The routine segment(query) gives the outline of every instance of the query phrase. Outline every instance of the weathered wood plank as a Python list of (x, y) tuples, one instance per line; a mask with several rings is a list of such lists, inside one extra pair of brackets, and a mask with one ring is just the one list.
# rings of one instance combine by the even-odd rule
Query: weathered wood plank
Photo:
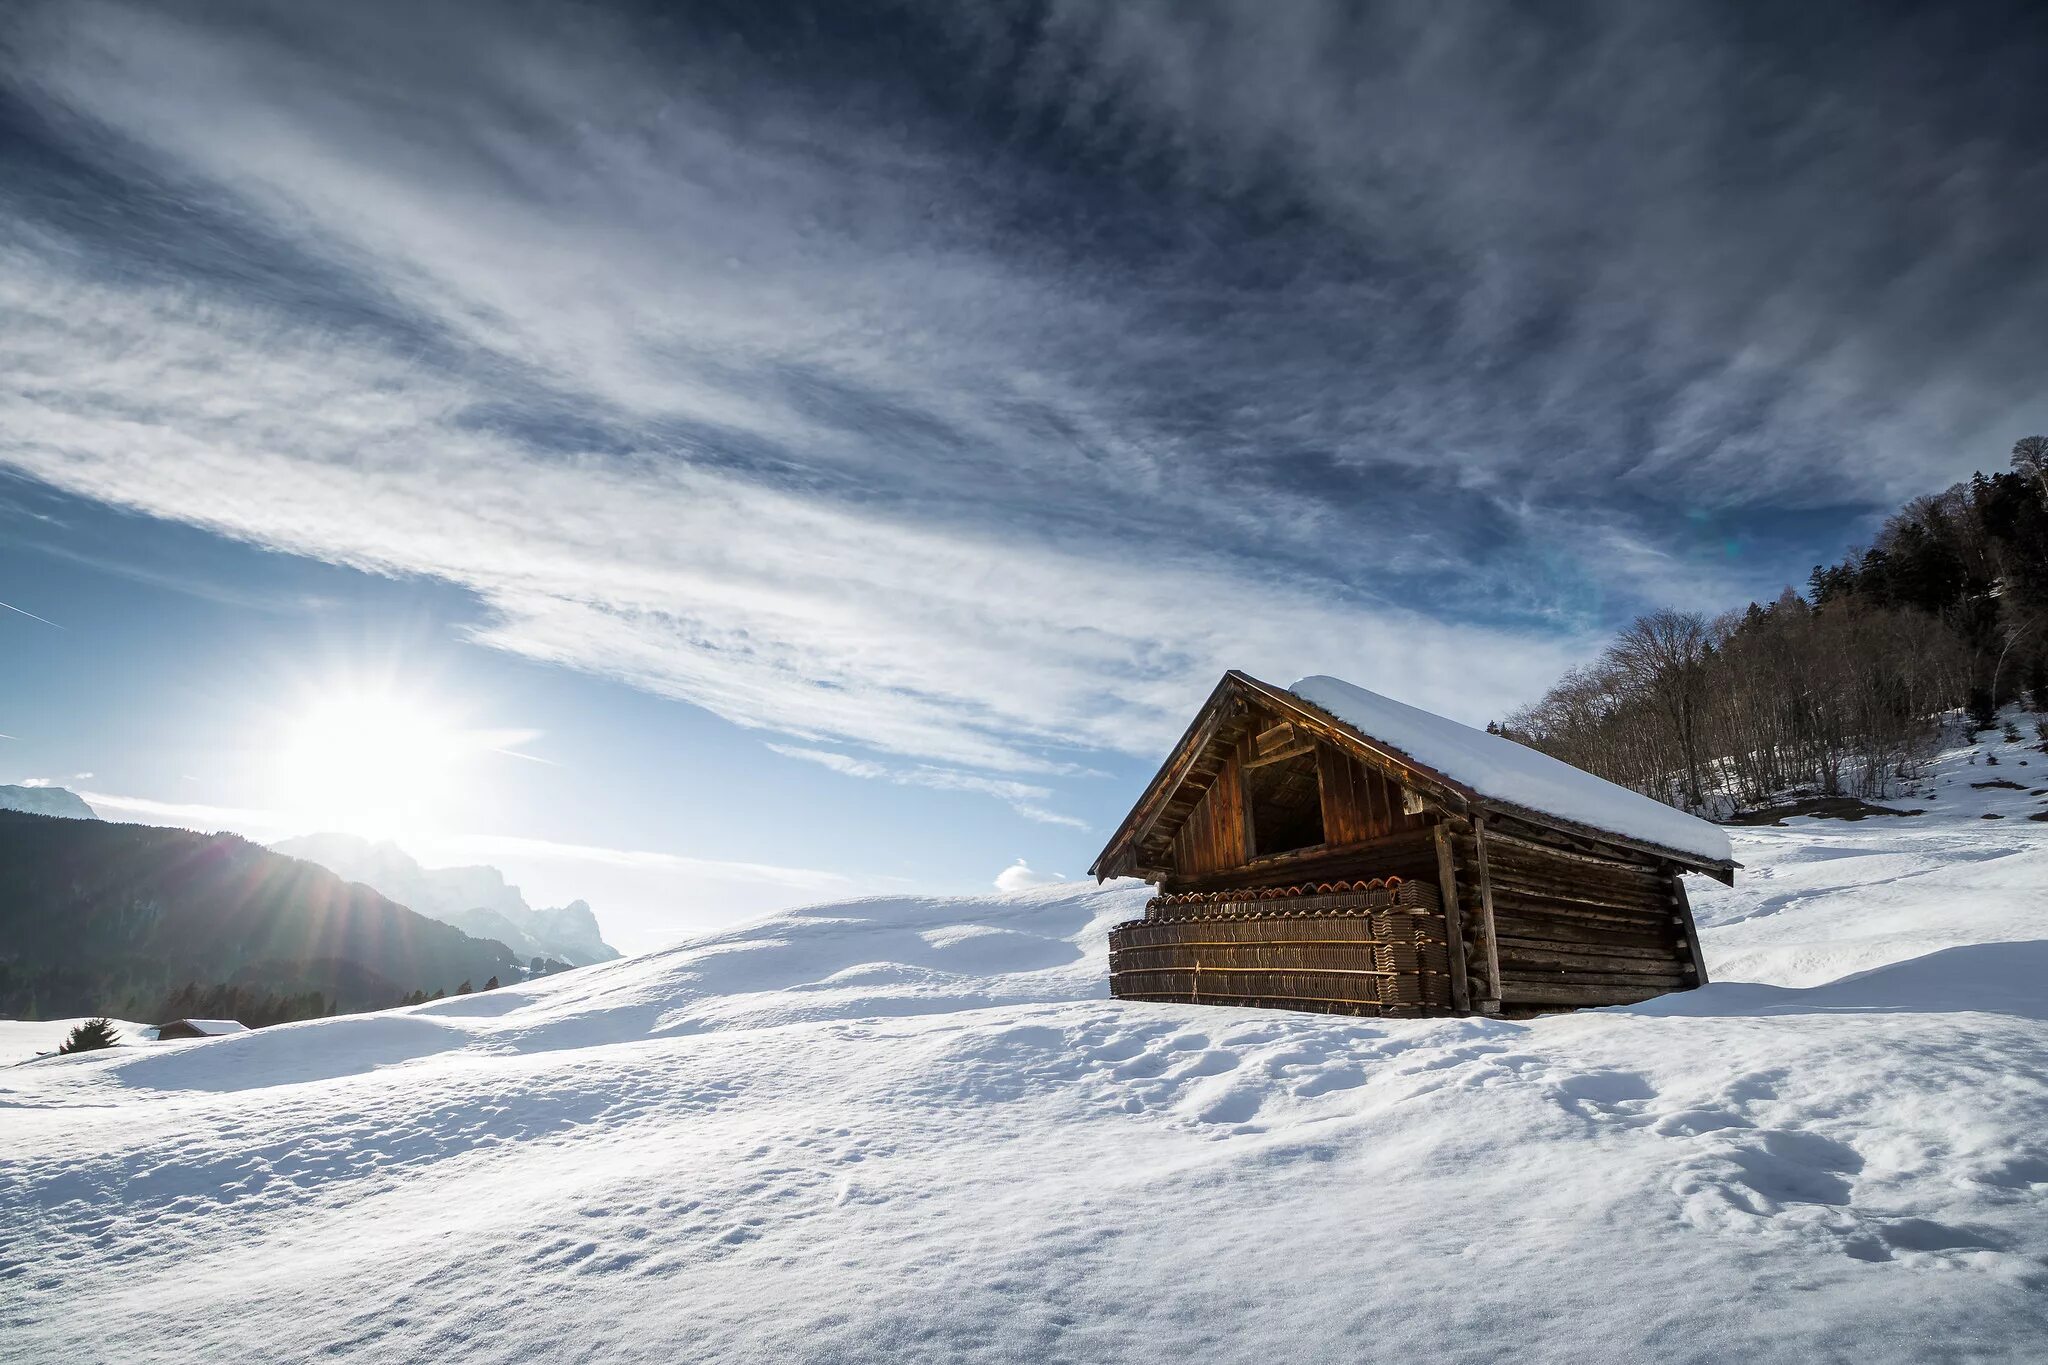
[(1694, 969), (1696, 984), (1703, 986), (1709, 981), (1700, 946), (1696, 925), (1683, 882), (1682, 873), (1673, 870), (1671, 882), (1674, 905), (1682, 922), (1678, 927), (1683, 938), (1683, 946)]
[(1593, 923), (1560, 919), (1500, 905), (1496, 912), (1496, 925), (1499, 935), (1530, 940), (1577, 944), (1611, 943), (1619, 947), (1646, 949), (1675, 954), (1676, 948), (1668, 926), (1633, 927), (1608, 923)]
[(1545, 1005), (1572, 1008), (1587, 1008), (1638, 1003), (1670, 992), (1667, 988), (1638, 986), (1612, 987), (1551, 984), (1517, 980), (1509, 983), (1502, 1004), (1509, 1006)]
[(1488, 833), (1484, 816), (1474, 817), (1473, 825), (1480, 922), (1478, 927), (1482, 951), (1489, 980), (1493, 985), (1492, 996), (1498, 1001), (1502, 974), (1497, 945), (1498, 933), (1495, 912), (1495, 903), (1488, 858)]
[(1530, 954), (1558, 952), (1624, 962), (1629, 961), (1669, 962), (1679, 960), (1676, 948), (1619, 944), (1607, 941), (1595, 930), (1585, 936), (1592, 941), (1576, 941), (1538, 937), (1524, 937), (1508, 933), (1504, 929), (1497, 943), (1504, 962), (1510, 954)]
[(1654, 876), (1654, 865), (1646, 867), (1648, 860), (1634, 861), (1591, 853), (1505, 832), (1496, 828), (1492, 834), (1498, 846), (1512, 849), (1541, 858), (1559, 860), (1596, 869), (1605, 869), (1618, 873), (1649, 872)]
[(1604, 973), (1626, 975), (1679, 976), (1691, 971), (1688, 962), (1675, 955), (1626, 958), (1591, 953), (1575, 952), (1558, 947), (1531, 948), (1518, 946), (1503, 946), (1500, 951), (1504, 974), (1527, 977), (1557, 972)]
[(1292, 851), (1251, 860), (1239, 866), (1211, 874), (1174, 876), (1166, 889), (1177, 892), (1227, 890), (1310, 880), (1334, 880), (1393, 875), (1431, 879), (1434, 874), (1434, 860), (1427, 829), (1380, 839), (1342, 849), (1319, 847)]
[(1655, 915), (1668, 912), (1670, 897), (1668, 886), (1655, 895), (1638, 898), (1611, 896), (1565, 890), (1550, 884), (1534, 883), (1524, 878), (1495, 874), (1494, 883), (1499, 896), (1542, 901), (1563, 906), (1572, 906), (1595, 912), (1628, 915)]
[(1440, 823), (1432, 830), (1440, 894), (1447, 923), (1447, 935), (1453, 956), (1452, 980), (1453, 998), (1459, 1009), (1491, 1013), (1498, 1011), (1499, 992), (1497, 973), (1486, 976), (1479, 989), (1474, 990), (1470, 981), (1471, 963), (1466, 951), (1454, 856), (1447, 832)]
[(1504, 978), (1503, 995), (1514, 995), (1519, 984), (1576, 985), (1606, 987), (1659, 987), (1666, 990), (1681, 989), (1691, 984), (1689, 972), (1677, 970), (1675, 965), (1670, 972), (1641, 972), (1625, 973), (1573, 970), (1509, 971)]
[(1500, 889), (1496, 896), (1496, 905), (1504, 909), (1511, 907), (1588, 923), (1607, 923), (1622, 926), (1669, 926), (1673, 917), (1669, 904), (1638, 909), (1628, 909), (1575, 902), (1552, 896), (1538, 896), (1517, 890)]

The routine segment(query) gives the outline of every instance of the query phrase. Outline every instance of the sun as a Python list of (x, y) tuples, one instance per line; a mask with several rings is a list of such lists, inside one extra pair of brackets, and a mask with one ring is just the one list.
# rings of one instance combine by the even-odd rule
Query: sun
[(279, 782), (292, 810), (319, 828), (340, 830), (380, 839), (393, 838), (430, 821), (445, 805), (469, 736), (429, 705), (393, 690), (371, 688), (338, 691), (313, 698), (289, 724), (277, 752)]

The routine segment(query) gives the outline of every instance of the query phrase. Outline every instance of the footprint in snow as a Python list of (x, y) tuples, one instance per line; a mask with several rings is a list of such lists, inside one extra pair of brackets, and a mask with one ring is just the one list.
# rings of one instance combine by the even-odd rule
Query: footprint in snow
[(1197, 1117), (1202, 1123), (1224, 1125), (1237, 1125), (1246, 1123), (1256, 1117), (1262, 1106), (1261, 1096), (1250, 1087), (1238, 1087), (1209, 1102), (1198, 1112)]
[(1235, 1070), (1241, 1060), (1236, 1053), (1221, 1049), (1203, 1051), (1194, 1061), (1174, 1073), (1171, 1079), (1184, 1080), (1223, 1074)]
[(1294, 1089), (1293, 1094), (1300, 1098), (1313, 1098), (1329, 1093), (1358, 1087), (1366, 1084), (1367, 1076), (1360, 1068), (1346, 1065), (1335, 1067), (1317, 1074)]

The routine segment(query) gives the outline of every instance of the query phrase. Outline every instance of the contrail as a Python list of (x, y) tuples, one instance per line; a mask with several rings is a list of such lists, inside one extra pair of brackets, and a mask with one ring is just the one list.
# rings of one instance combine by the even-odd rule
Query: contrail
[(65, 629), (60, 625), (34, 613), (18, 607), (4, 601), (0, 601), (0, 606), (17, 613), (58, 629)]
[(508, 748), (493, 748), (488, 751), (497, 754), (539, 764), (558, 767), (563, 766), (559, 762)]

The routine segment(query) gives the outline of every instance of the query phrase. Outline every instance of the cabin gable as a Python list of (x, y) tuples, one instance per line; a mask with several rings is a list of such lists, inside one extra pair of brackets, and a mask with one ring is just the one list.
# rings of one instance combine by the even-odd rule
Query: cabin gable
[[(1185, 774), (1174, 791), (1162, 794), (1157, 815), (1132, 843), (1130, 872), (1184, 886), (1281, 857), (1304, 863), (1397, 835), (1424, 830), (1438, 818), (1430, 798), (1402, 781), (1406, 771), (1311, 732), (1251, 699), (1235, 698), (1220, 708), (1225, 714), (1206, 734), (1201, 749), (1186, 756)], [(1097, 864), (1099, 874), (1118, 861), (1114, 845)]]

